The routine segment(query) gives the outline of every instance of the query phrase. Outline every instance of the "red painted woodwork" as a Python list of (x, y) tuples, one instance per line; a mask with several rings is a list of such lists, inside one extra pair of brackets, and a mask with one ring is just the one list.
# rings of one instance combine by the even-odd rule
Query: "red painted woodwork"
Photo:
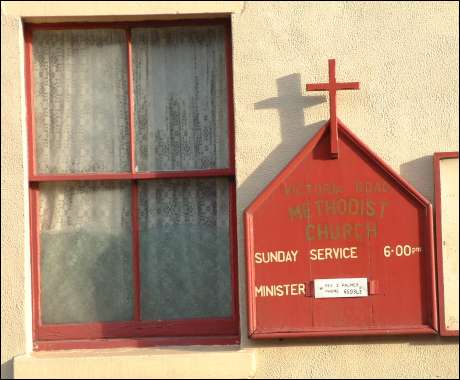
[(132, 45), (131, 30), (127, 28), (126, 32), (127, 50), (127, 60), (128, 82), (128, 102), (129, 106), (128, 111), (129, 118), (130, 140), (130, 161), (131, 173), (133, 174), (137, 172), (136, 165), (135, 138), (134, 115), (135, 111), (134, 106), (134, 95), (132, 57)]
[[(231, 271), (232, 297), (232, 314), (237, 322), (236, 329), (237, 327), (237, 335), (240, 336), (239, 313), (239, 297), (238, 274), (237, 270), (238, 266), (237, 245), (237, 232), (236, 199), (236, 185), (235, 178), (232, 178), (229, 182), (230, 220), (229, 226), (230, 226), (230, 267), (235, 269)], [(235, 316), (239, 316), (236, 319)]]
[(231, 26), (229, 22), (225, 26), (226, 37), (225, 40), (226, 70), (227, 82), (227, 98), (228, 120), (228, 140), (229, 168), (234, 174), (235, 170), (235, 141), (234, 108), (233, 85), (233, 68), (232, 47), (232, 43)]
[(57, 350), (80, 349), (95, 349), (118, 348), (130, 347), (131, 348), (137, 348), (157, 346), (198, 345), (236, 345), (240, 344), (240, 339), (239, 335), (233, 335), (229, 336), (208, 336), (162, 337), (134, 338), (108, 339), (93, 339), (89, 340), (85, 339), (71, 340), (45, 341), (34, 341), (34, 350)]
[[(234, 136), (233, 82), (231, 30), (230, 18), (215, 18), (211, 19), (167, 20), (153, 20), (138, 22), (115, 22), (36, 24), (24, 24), (26, 94), (29, 165), (30, 209), (33, 321), (34, 350), (119, 347), (142, 347), (155, 345), (224, 344), (239, 344), (240, 338), (238, 290), (236, 219), (235, 149)], [(94, 29), (97, 28), (122, 29), (126, 31), (128, 83), (130, 146), (130, 172), (36, 174), (35, 130), (33, 108), (33, 86), (32, 33), (36, 30), (81, 29)], [(222, 25), (225, 30), (224, 47), (226, 56), (229, 168), (203, 170), (140, 172), (136, 171), (134, 104), (131, 29), (135, 27), (166, 27), (191, 25)], [(42, 324), (40, 315), (40, 285), (39, 202), (39, 183), (44, 182), (75, 181), (104, 181), (106, 180), (122, 180), (131, 182), (132, 196), (132, 228), (134, 316), (133, 321), (48, 325)], [(215, 318), (162, 321), (141, 321), (139, 217), (138, 180), (149, 180), (200, 177), (229, 177), (230, 264), (232, 288), (232, 314), (230, 318)]]
[(443, 336), (459, 336), (459, 330), (453, 330), (447, 329), (446, 325), (444, 309), (445, 304), (444, 295), (444, 282), (443, 259), (442, 230), (441, 214), (442, 210), (441, 205), (441, 189), (440, 166), (440, 161), (444, 159), (456, 158), (460, 157), (458, 152), (438, 152), (433, 155), (434, 175), (434, 186), (435, 208), (435, 226), (436, 242), (437, 274), (438, 296), (439, 329), (440, 335)]
[(327, 90), (329, 92), (330, 108), (330, 151), (332, 158), (337, 158), (339, 153), (338, 144), (338, 140), (336, 102), (336, 94), (337, 90), (355, 90), (359, 89), (359, 82), (355, 82), (337, 83), (335, 75), (335, 59), (328, 59), (329, 73), (329, 83), (309, 84), (306, 85), (306, 91), (323, 91)]
[(113, 22), (73, 22), (51, 23), (27, 23), (26, 26), (28, 30), (51, 30), (74, 29), (125, 29), (125, 30), (136, 27), (140, 28), (145, 27), (161, 27), (188, 26), (195, 25), (199, 26), (208, 25), (224, 25), (225, 27), (230, 26), (230, 18), (216, 17), (218, 18), (186, 19), (162, 20), (125, 21)]
[[(338, 137), (341, 145), (340, 158), (330, 160), (329, 127), (328, 122), (258, 196), (244, 212), (246, 244), (249, 336), (253, 338), (273, 338), (315, 336), (411, 334), (435, 334), (437, 328), (436, 297), (431, 204), (360, 141), (342, 122), (338, 119)], [(366, 278), (370, 292), (368, 296), (344, 298), (315, 298), (312, 287), (314, 279), (336, 279), (341, 278)], [(334, 252), (318, 256), (314, 249), (336, 248), (356, 247), (355, 257), (336, 258)], [(296, 260), (276, 262), (273, 255), (261, 255), (278, 251), (297, 251)], [(276, 289), (271, 285), (283, 285)], [(289, 284), (299, 284), (291, 288)]]
[(234, 321), (230, 318), (197, 318), (195, 319), (152, 321), (133, 321), (111, 322), (98, 322), (78, 324), (53, 324), (41, 325), (38, 339), (43, 341), (52, 340), (114, 338), (130, 338), (152, 336), (162, 337), (199, 336), (208, 336), (235, 335), (235, 330)]
[(67, 181), (84, 181), (119, 180), (138, 180), (159, 179), (182, 178), (215, 177), (228, 177), (234, 175), (234, 170), (230, 169), (210, 169), (208, 170), (173, 171), (151, 172), (146, 172), (126, 173), (122, 172), (118, 173), (79, 173), (57, 174), (42, 174), (32, 175), (29, 179), (30, 182), (44, 182)]
[(39, 207), (38, 209), (39, 201), (38, 184), (32, 183), (29, 188), (30, 214), (30, 228), (31, 250), (32, 285), (32, 298), (33, 336), (33, 340), (38, 339), (38, 334), (40, 310), (40, 290), (36, 283), (40, 283), (40, 256), (37, 254), (40, 248), (39, 229)]

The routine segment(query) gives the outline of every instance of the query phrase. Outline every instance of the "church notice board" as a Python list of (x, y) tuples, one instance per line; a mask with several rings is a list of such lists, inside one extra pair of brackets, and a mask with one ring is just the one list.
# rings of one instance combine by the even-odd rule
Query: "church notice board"
[(282, 338), (310, 336), (412, 334), (435, 334), (437, 329), (436, 297), (432, 208), (429, 202), (380, 159), (337, 118), (337, 140), (341, 155), (331, 160), (331, 129), (327, 123), (259, 195), (245, 211), (245, 226), (248, 304), (248, 335), (252, 338)]
[(436, 219), (436, 239), (439, 309), (440, 336), (459, 336), (459, 330), (459, 209), (459, 152), (440, 152), (434, 154), (435, 211)]

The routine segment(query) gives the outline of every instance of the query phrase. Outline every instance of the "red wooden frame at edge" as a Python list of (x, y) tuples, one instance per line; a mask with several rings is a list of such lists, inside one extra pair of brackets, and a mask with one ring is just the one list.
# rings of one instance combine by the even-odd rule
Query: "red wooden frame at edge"
[[(32, 279), (32, 309), (34, 350), (46, 350), (88, 348), (131, 347), (143, 347), (161, 345), (227, 345), (240, 344), (237, 244), (235, 160), (232, 51), (231, 22), (229, 18), (167, 20), (156, 20), (129, 22), (81, 22), (34, 24), (24, 23), (26, 103), (27, 117), (30, 214), (30, 227)], [(127, 57), (131, 172), (120, 173), (36, 174), (36, 164), (35, 129), (33, 111), (33, 84), (32, 33), (36, 30), (89, 29), (96, 28), (122, 29), (126, 31)], [(133, 78), (131, 36), (131, 28), (138, 27), (202, 26), (205, 25), (223, 25), (225, 32), (224, 45), (226, 60), (229, 168), (221, 169), (168, 172), (135, 172), (135, 146)], [(133, 260), (133, 282), (134, 300), (133, 320), (120, 322), (100, 322), (76, 324), (43, 325), (40, 316), (40, 255), (38, 206), (39, 202), (39, 184), (43, 182), (66, 181), (80, 181), (82, 180), (125, 180), (131, 182), (132, 196)], [(229, 210), (230, 260), (232, 300), (232, 316), (227, 318), (202, 318), (182, 320), (156, 321), (140, 321), (139, 231), (138, 220), (138, 180), (152, 180), (166, 178), (205, 178), (226, 177), (229, 181)]]
[(444, 159), (459, 158), (459, 152), (437, 152), (433, 154), (434, 176), (435, 218), (436, 253), (437, 265), (438, 304), (439, 320), (439, 331), (441, 336), (459, 336), (459, 330), (449, 330), (446, 328), (444, 308), (444, 287), (443, 264), (442, 235), (441, 204), (441, 189), (440, 166), (440, 161)]

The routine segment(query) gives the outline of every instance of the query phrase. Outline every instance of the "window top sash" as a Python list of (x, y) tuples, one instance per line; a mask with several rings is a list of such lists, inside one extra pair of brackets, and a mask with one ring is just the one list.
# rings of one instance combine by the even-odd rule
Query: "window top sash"
[(77, 29), (123, 29), (128, 30), (133, 28), (154, 27), (194, 26), (217, 25), (230, 25), (230, 19), (227, 17), (220, 17), (213, 18), (191, 19), (158, 20), (130, 21), (123, 21), (115, 22), (111, 21), (105, 22), (71, 22), (49, 23), (25, 23), (25, 29), (30, 32), (36, 30), (54, 30)]

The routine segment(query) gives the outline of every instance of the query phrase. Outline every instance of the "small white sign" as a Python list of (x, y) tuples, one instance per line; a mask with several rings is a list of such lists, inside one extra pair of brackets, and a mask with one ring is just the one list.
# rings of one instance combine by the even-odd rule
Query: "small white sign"
[(335, 279), (314, 279), (314, 290), (315, 298), (332, 298), (355, 297), (364, 297), (368, 296), (368, 287), (367, 278), (339, 278)]

